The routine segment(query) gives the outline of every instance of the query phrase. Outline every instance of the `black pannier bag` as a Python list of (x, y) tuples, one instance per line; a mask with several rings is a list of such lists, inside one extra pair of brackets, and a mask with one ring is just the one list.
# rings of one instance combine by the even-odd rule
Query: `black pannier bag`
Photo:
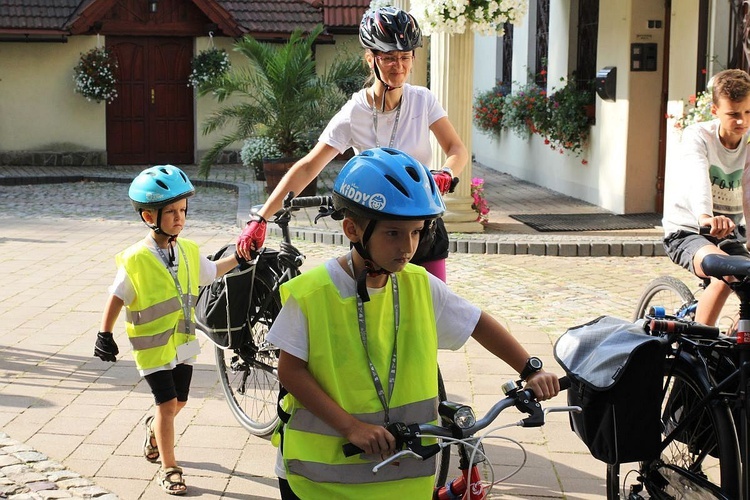
[(650, 460), (658, 458), (660, 452), (661, 430), (661, 403), (664, 363), (668, 346), (665, 338), (646, 335), (641, 324), (606, 316), (602, 316), (588, 323), (568, 329), (555, 343), (554, 356), (571, 380), (571, 386), (568, 391), (568, 404), (582, 407), (582, 413), (570, 413), (571, 428), (587, 446), (592, 456), (609, 464)]
[[(234, 268), (223, 276), (216, 279), (209, 285), (201, 288), (199, 294), (195, 310), (197, 327), (217, 346), (226, 349), (238, 349), (249, 331), (248, 316), (254, 279), (257, 269), (257, 265), (242, 265)], [(223, 247), (209, 258), (215, 260), (233, 254), (235, 250), (235, 244), (230, 244)]]

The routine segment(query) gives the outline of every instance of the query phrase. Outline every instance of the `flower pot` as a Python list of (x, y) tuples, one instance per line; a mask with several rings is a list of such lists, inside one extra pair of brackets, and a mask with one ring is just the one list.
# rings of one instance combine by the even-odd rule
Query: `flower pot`
[(266, 180), (265, 176), (264, 169), (262, 161), (260, 165), (257, 164), (253, 165), (253, 169), (255, 177), (255, 180), (260, 181), (264, 181)]
[(587, 104), (589, 105), (584, 105), (584, 111), (589, 121), (593, 123), (593, 122), (595, 118), (595, 104)]
[[(266, 182), (266, 190), (267, 194), (271, 194), (287, 171), (290, 169), (299, 158), (283, 157), (285, 158), (263, 158), (263, 169)], [(317, 193), (317, 176), (299, 193), (295, 196), (315, 196)]]

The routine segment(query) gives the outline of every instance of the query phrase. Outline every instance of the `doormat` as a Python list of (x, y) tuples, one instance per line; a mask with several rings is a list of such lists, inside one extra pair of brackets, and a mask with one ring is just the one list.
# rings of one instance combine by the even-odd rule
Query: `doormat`
[(523, 223), (540, 232), (591, 231), (641, 229), (651, 229), (661, 224), (661, 214), (651, 213), (620, 215), (608, 213), (578, 213), (574, 214), (522, 214), (510, 215), (510, 217)]

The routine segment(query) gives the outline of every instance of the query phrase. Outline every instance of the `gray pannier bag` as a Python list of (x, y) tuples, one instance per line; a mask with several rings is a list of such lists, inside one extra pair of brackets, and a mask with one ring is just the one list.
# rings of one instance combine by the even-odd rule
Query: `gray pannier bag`
[(661, 404), (664, 364), (667, 346), (665, 338), (646, 335), (641, 322), (635, 323), (607, 316), (602, 316), (590, 322), (569, 329), (555, 342), (554, 355), (570, 379), (572, 385), (568, 391), (568, 404), (582, 407), (582, 413), (570, 413), (571, 428), (587, 446), (593, 457), (610, 464), (650, 460), (659, 457), (661, 436)]
[[(197, 327), (218, 347), (226, 349), (238, 349), (249, 332), (248, 317), (253, 280), (256, 269), (252, 266), (243, 265), (234, 268), (223, 276), (216, 279), (209, 285), (201, 288), (199, 294), (195, 310)], [(234, 244), (224, 246), (212, 256), (210, 260), (218, 260), (224, 256), (233, 254), (235, 250)]]

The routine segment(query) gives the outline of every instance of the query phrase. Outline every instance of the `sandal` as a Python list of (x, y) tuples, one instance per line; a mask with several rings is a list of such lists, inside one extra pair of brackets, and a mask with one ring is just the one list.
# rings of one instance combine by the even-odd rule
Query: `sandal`
[(170, 467), (165, 469), (160, 469), (159, 478), (159, 483), (164, 492), (171, 495), (183, 495), (188, 491), (183, 478), (183, 470), (179, 467)]
[(152, 463), (159, 463), (160, 454), (157, 445), (152, 445), (152, 441), (156, 442), (152, 426), (154, 416), (149, 416), (144, 420), (144, 425), (146, 429), (143, 447), (143, 453), (146, 460)]

